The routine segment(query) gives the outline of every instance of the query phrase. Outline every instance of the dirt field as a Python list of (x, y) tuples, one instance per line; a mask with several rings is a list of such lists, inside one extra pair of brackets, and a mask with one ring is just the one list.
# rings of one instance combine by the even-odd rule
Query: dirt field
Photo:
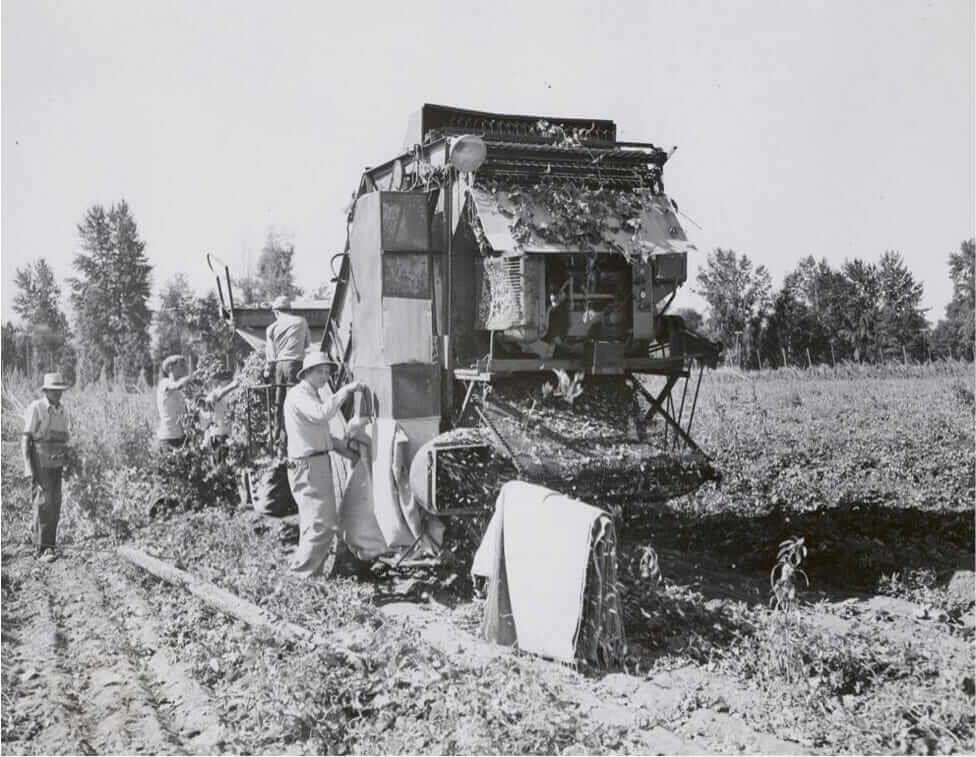
[[(465, 590), (465, 576), (449, 569), (301, 584), (280, 567), (298, 537), (293, 519), (270, 520), (245, 511), (208, 510), (146, 521), (134, 504), (128, 521), (89, 522), (67, 503), (63, 523), (64, 557), (50, 566), (35, 562), (25, 541), (26, 505), (23, 483), (12, 474), (17, 445), (3, 442), (3, 751), (9, 753), (458, 753), (970, 753), (974, 751), (973, 414), (971, 376), (779, 377), (759, 380), (717, 375), (708, 385), (698, 435), (725, 474), (725, 482), (659, 508), (638, 508), (619, 523), (630, 655), (622, 672), (577, 671), (476, 641), (482, 603)], [(158, 581), (121, 560), (113, 550), (128, 542), (325, 637), (318, 646), (285, 642), (214, 612), (184, 590)], [(806, 538), (809, 581), (791, 614), (769, 610), (769, 576), (779, 541), (791, 535)], [(648, 543), (658, 550), (664, 583), (652, 586), (634, 572), (635, 556)]]

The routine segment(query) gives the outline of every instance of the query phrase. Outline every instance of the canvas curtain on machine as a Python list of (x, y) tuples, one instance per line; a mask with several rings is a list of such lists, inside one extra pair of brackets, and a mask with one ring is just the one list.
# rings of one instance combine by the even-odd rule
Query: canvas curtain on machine
[(409, 446), (407, 436), (394, 419), (371, 417), (371, 403), (367, 401), (363, 406), (358, 404), (347, 435), (360, 457), (350, 474), (342, 496), (339, 517), (340, 536), (358, 559), (367, 560), (413, 545), (425, 528), (421, 512), (413, 505), (409, 482)]

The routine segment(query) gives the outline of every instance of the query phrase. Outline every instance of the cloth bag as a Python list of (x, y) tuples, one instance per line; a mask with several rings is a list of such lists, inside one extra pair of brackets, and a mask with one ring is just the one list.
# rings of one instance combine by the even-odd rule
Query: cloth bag
[(253, 509), (260, 514), (272, 517), (283, 517), (296, 514), (299, 510), (292, 495), (287, 473), (287, 463), (283, 462), (273, 466), (262, 469), (248, 476), (252, 505)]
[(340, 501), (339, 512), (339, 532), (342, 539), (354, 555), (361, 560), (371, 560), (390, 551), (375, 514), (373, 487), (372, 430), (373, 423), (371, 398), (357, 394), (353, 416), (345, 427), (344, 442), (351, 450), (358, 451), (360, 456), (348, 478)]

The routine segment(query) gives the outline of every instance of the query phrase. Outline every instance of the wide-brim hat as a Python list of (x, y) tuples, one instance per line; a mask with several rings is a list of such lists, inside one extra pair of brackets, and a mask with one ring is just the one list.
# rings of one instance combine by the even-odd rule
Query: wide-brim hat
[(286, 310), (290, 308), (291, 304), (290, 299), (286, 296), (279, 296), (273, 301), (272, 306), (272, 310)]
[(45, 373), (42, 388), (44, 390), (65, 390), (69, 388), (69, 384), (65, 380), (60, 372), (55, 372), (53, 373)]
[(298, 373), (298, 379), (302, 378), (306, 371), (321, 365), (327, 365), (338, 366), (337, 362), (329, 357), (326, 353), (319, 351), (312, 351), (305, 354), (301, 370)]

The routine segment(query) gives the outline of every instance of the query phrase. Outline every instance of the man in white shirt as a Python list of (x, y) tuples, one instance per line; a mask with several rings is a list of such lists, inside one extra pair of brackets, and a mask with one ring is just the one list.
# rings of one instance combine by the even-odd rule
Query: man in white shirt
[(273, 436), (277, 441), (282, 423), (282, 409), (287, 389), (297, 383), (303, 357), (311, 342), (309, 327), (305, 318), (290, 313), (291, 303), (287, 297), (281, 295), (273, 301), (272, 310), (276, 320), (266, 329), (266, 358), (265, 379), (275, 384), (275, 412), (273, 416)]
[(26, 474), (32, 478), (33, 519), (33, 536), (37, 555), (44, 563), (56, 560), (55, 545), (62, 500), (62, 471), (67, 458), (68, 424), (66, 413), (61, 401), (62, 392), (69, 387), (59, 373), (46, 373), (42, 387), (44, 397), (32, 402), (26, 409), (22, 448)]
[(323, 352), (308, 352), (298, 374), (299, 383), (288, 391), (283, 408), (284, 424), (287, 436), (287, 452), (289, 460), (289, 484), (299, 510), (300, 539), (297, 551), (292, 560), (291, 570), (305, 578), (321, 575), (332, 546), (337, 527), (337, 516), (329, 451), (335, 447), (328, 423), (353, 393), (366, 389), (362, 382), (351, 382), (334, 394), (325, 390), (336, 364)]
[(157, 408), (160, 418), (157, 430), (157, 438), (161, 444), (176, 447), (182, 446), (185, 440), (185, 433), (180, 423), (180, 418), (187, 411), (183, 389), (193, 376), (188, 375), (185, 359), (180, 355), (171, 355), (164, 360), (161, 367), (162, 376), (157, 387)]

